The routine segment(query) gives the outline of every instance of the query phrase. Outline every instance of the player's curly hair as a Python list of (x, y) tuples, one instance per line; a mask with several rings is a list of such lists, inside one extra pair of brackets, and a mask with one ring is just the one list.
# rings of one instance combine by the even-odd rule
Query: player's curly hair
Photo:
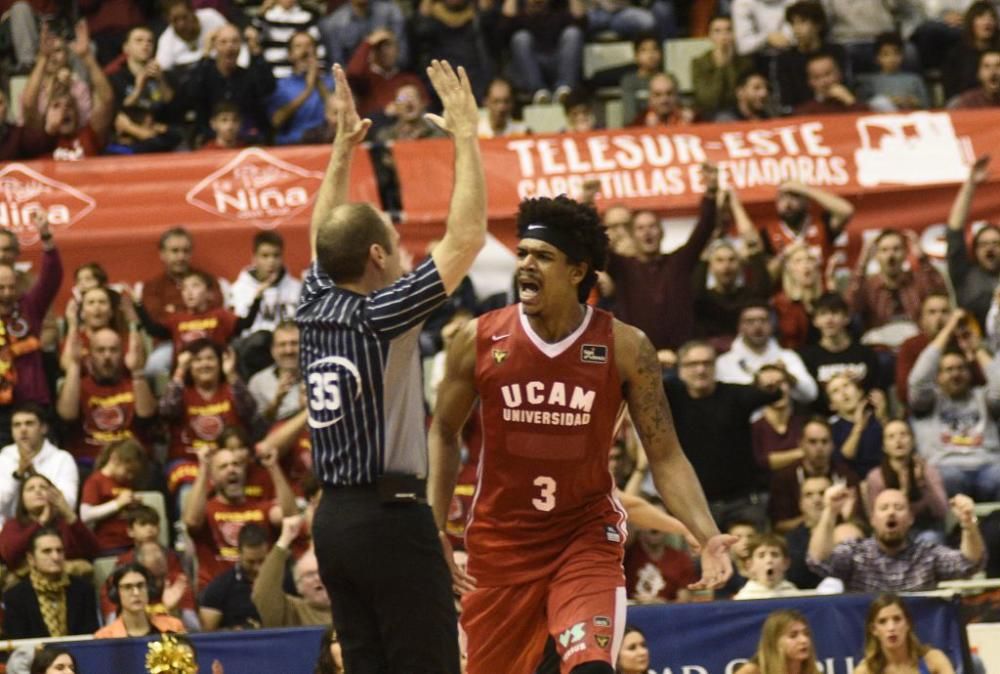
[(585, 276), (578, 288), (578, 298), (582, 303), (588, 297), (597, 280), (596, 272), (606, 268), (609, 245), (608, 237), (595, 208), (591, 205), (578, 202), (564, 195), (560, 195), (554, 198), (541, 197), (524, 200), (520, 205), (517, 218), (517, 238), (523, 238), (528, 225), (534, 223), (542, 223), (571, 237), (585, 251), (584, 259), (574, 259), (568, 256), (572, 263), (586, 263), (588, 268)]

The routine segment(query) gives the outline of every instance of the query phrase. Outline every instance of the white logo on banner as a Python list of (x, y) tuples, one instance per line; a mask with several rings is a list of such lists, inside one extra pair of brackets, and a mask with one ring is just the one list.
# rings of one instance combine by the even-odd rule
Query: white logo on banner
[(0, 169), (0, 226), (15, 233), (21, 245), (30, 245), (38, 241), (38, 234), (32, 220), (34, 212), (41, 211), (46, 214), (51, 227), (55, 230), (67, 228), (90, 213), (97, 206), (94, 199), (69, 185), (50, 178), (20, 163), (10, 163)]
[(974, 157), (968, 137), (958, 138), (948, 113), (917, 112), (919, 113), (867, 116), (856, 120), (861, 146), (855, 151), (858, 184), (867, 187), (885, 184), (920, 185), (963, 181), (968, 176), (968, 165)]
[(210, 213), (236, 221), (253, 220), (256, 225), (264, 229), (270, 229), (309, 206), (312, 192), (317, 190), (323, 178), (322, 173), (306, 169), (278, 158), (259, 148), (248, 148), (194, 186), (186, 195), (186, 202)]

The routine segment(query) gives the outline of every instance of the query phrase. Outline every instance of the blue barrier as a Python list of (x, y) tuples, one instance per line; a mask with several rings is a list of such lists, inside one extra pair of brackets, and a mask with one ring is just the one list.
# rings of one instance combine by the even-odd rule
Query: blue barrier
[[(734, 601), (629, 607), (627, 621), (644, 631), (651, 651), (651, 669), (658, 674), (730, 674), (755, 651), (763, 621), (772, 610), (789, 607), (803, 612), (811, 625), (818, 655), (824, 674), (851, 674), (862, 652), (865, 614), (873, 595), (837, 595), (820, 597), (746, 601)], [(190, 638), (197, 648), (200, 671), (207, 674), (213, 659), (220, 659), (227, 674), (313, 674), (323, 628), (290, 628), (193, 634)], [(944, 651), (961, 673), (963, 660), (963, 638), (957, 602), (933, 597), (906, 597), (920, 639)], [(84, 674), (138, 674), (144, 671), (147, 639), (118, 639), (64, 643), (76, 657)]]
[[(730, 674), (755, 652), (762, 625), (769, 612), (784, 608), (795, 609), (804, 614), (810, 624), (818, 658), (825, 674), (851, 674), (863, 651), (864, 623), (868, 606), (875, 595), (834, 595), (830, 596), (743, 601), (722, 601), (702, 603), (630, 607), (627, 620), (644, 631), (650, 650), (651, 669), (658, 674)], [(960, 673), (963, 661), (963, 636), (957, 601), (922, 596), (904, 598), (914, 618), (916, 632), (921, 640), (944, 651)]]
[[(194, 633), (189, 636), (197, 651), (199, 670), (202, 674), (210, 674), (212, 660), (217, 659), (223, 664), (226, 674), (312, 674), (318, 657), (320, 640), (325, 628), (310, 627), (203, 633)], [(145, 659), (149, 638), (128, 638), (62, 643), (77, 659), (82, 674), (140, 674), (145, 671)]]

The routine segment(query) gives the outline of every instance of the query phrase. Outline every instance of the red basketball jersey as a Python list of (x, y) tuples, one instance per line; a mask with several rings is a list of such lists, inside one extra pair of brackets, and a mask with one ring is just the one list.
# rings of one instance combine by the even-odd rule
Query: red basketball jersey
[(546, 344), (532, 330), (516, 304), (478, 318), (476, 378), (484, 437), (472, 513), (466, 532), (470, 574), (483, 586), (520, 584), (553, 573), (570, 541), (590, 538), (595, 546), (611, 546), (620, 553), (626, 535), (624, 510), (614, 497), (608, 459), (614, 429), (623, 405), (622, 389), (614, 358), (613, 319), (610, 314), (588, 307), (581, 326), (559, 343)]

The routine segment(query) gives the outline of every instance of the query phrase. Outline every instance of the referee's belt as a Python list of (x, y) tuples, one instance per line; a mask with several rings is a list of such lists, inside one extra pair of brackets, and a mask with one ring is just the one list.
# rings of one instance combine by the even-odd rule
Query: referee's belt
[(411, 474), (397, 473), (385, 473), (376, 478), (374, 484), (350, 485), (328, 485), (327, 488), (337, 491), (348, 490), (368, 490), (375, 489), (382, 503), (427, 503), (426, 492), (426, 479)]

